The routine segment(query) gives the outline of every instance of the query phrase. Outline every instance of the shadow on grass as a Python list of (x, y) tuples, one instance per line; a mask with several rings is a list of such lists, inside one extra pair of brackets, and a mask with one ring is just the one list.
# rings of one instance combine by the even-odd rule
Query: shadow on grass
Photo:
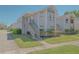
[(12, 34), (13, 38), (15, 39), (19, 38), (17, 39), (20, 39), (25, 42), (27, 41), (31, 41), (30, 42), (32, 41), (33, 42), (34, 41), (36, 40), (33, 40), (33, 39), (26, 36), (21, 35), (17, 34), (19, 35), (15, 34)]

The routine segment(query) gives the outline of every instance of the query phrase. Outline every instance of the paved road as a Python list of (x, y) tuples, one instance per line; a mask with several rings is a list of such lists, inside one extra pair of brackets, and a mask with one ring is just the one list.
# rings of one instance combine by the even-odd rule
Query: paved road
[(6, 31), (7, 30), (0, 30), (0, 53), (1, 53), (11, 50), (17, 49), (18, 47), (14, 41), (12, 37), (12, 34), (11, 33)]

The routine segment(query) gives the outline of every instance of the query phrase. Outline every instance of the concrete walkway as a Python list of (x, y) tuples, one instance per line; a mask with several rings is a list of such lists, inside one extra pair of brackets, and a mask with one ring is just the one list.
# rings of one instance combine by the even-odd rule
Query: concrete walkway
[(12, 37), (10, 32), (7, 32), (7, 30), (0, 30), (0, 53), (1, 53), (12, 50), (19, 48), (14, 41)]

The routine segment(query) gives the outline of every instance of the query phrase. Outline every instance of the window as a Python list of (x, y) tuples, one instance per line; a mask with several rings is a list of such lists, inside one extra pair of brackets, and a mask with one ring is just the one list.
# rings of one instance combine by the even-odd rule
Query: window
[(51, 15), (49, 17), (51, 21), (52, 16), (51, 18)]
[(31, 19), (32, 18), (29, 19), (30, 21), (29, 23), (31, 23)]
[(24, 21), (23, 25), (24, 23), (25, 25), (28, 21), (28, 18), (25, 18)]
[(42, 13), (41, 12), (40, 17), (43, 17), (45, 15)]
[(40, 25), (40, 27), (45, 27), (42, 25)]
[(32, 34), (28, 31), (27, 30), (27, 35), (31, 35)]
[(66, 19), (66, 23), (68, 23), (68, 19)]
[(73, 19), (71, 19), (70, 22), (73, 23), (74, 23)]
[(52, 19), (52, 15), (49, 11), (48, 15), (50, 22)]
[(40, 31), (44, 31), (44, 29), (40, 29)]
[(29, 23), (33, 22), (32, 21), (31, 17), (29, 17)]
[(24, 24), (24, 29), (25, 27), (25, 22)]

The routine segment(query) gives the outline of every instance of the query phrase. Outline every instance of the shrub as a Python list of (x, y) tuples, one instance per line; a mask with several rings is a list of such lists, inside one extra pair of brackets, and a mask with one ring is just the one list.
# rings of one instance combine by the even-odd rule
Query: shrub
[(76, 34), (78, 32), (76, 30), (72, 29), (65, 29), (65, 34)]
[(65, 29), (65, 32), (70, 32), (70, 30), (69, 29)]
[(12, 33), (15, 34), (21, 34), (22, 33), (21, 29), (11, 29)]

